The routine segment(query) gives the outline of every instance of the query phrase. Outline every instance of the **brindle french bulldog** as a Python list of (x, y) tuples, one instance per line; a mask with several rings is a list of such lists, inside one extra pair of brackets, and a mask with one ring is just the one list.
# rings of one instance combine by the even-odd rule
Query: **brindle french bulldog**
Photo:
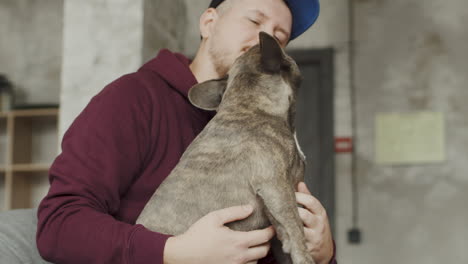
[(250, 204), (256, 209), (247, 219), (227, 224), (232, 230), (247, 231), (264, 228), (272, 224), (276, 231), (277, 240), (272, 240), (272, 252), (279, 263), (310, 264), (315, 262), (307, 251), (303, 229), (303, 224), (299, 216), (295, 196), (295, 188), (304, 176), (305, 158), (300, 149), (296, 139), (294, 122), (296, 95), (302, 78), (297, 64), (282, 49), (276, 40), (265, 32), (259, 33), (260, 43), (252, 48), (237, 59), (224, 79), (206, 81), (191, 88), (189, 92), (189, 99), (194, 106), (207, 110), (216, 110), (217, 114), (189, 146), (174, 169), (156, 191), (145, 207), (137, 221), (148, 229), (162, 233), (174, 235), (182, 234), (194, 223), (209, 212), (227, 207), (245, 204)]

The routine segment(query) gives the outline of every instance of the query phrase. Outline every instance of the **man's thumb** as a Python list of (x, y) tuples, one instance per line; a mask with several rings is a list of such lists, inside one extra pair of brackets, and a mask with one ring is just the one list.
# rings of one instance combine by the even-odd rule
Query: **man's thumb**
[(299, 192), (311, 195), (311, 193), (308, 188), (306, 184), (304, 182), (300, 182), (298, 185), (298, 192)]

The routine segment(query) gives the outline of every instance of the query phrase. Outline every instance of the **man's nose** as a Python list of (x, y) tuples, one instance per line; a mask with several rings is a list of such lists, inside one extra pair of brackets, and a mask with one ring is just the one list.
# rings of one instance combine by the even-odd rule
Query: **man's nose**
[(262, 29), (258, 30), (258, 31), (255, 38), (242, 50), (242, 53), (244, 53), (252, 47), (258, 44), (259, 44), (260, 41), (259, 36), (260, 32), (264, 32), (272, 36), (273, 36), (274, 33), (273, 29), (269, 29), (264, 27)]
[(264, 25), (262, 28), (258, 33), (259, 34), (260, 32), (261, 31), (262, 31), (270, 35), (270, 36), (274, 36), (274, 27), (271, 25)]

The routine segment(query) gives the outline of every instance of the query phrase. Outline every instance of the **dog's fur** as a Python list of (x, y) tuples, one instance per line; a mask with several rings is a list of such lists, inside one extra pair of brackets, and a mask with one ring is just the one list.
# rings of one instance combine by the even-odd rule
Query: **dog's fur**
[(285, 54), (275, 39), (262, 31), (259, 43), (237, 59), (228, 74), (228, 78), (204, 82), (192, 87), (189, 93), (189, 100), (197, 107), (208, 110), (217, 110), (217, 113), (187, 149), (172, 172), (156, 191), (138, 218), (137, 222), (154, 231), (174, 235), (178, 235), (184, 232), (197, 220), (212, 211), (236, 205), (251, 204), (255, 209), (251, 216), (243, 220), (227, 224), (231, 228), (235, 230), (248, 231), (267, 227), (272, 224), (282, 245), (277, 240), (273, 240), (272, 249), (275, 256), (280, 263), (305, 264), (315, 263), (306, 249), (302, 222), (299, 216), (295, 196), (295, 188), (304, 176), (304, 157), (297, 143), (294, 124), (296, 95), (301, 81), (300, 70), (293, 60)]

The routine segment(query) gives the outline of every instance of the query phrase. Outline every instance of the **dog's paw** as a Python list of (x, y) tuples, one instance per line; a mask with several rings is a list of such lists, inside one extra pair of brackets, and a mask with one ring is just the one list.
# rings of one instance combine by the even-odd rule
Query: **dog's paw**
[(288, 240), (283, 240), (282, 243), (282, 248), (283, 252), (288, 253), (288, 254), (291, 253), (291, 247), (292, 249), (291, 242), (288, 238)]

